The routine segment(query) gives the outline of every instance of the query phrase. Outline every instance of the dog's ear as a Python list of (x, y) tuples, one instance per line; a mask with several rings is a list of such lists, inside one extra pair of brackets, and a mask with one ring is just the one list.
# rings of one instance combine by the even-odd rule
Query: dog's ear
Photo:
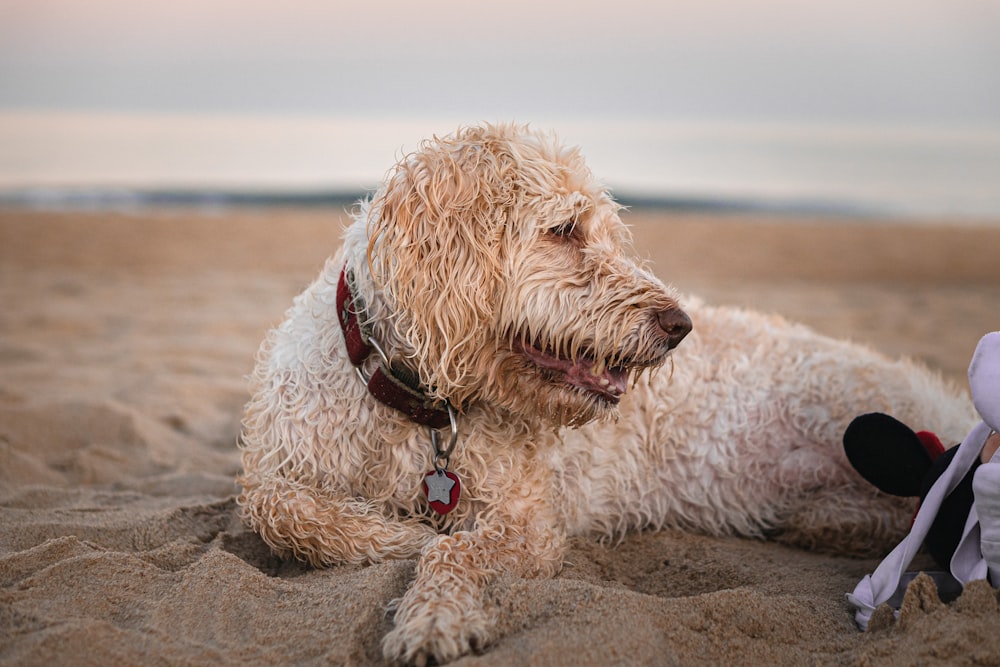
[(373, 276), (391, 303), (397, 335), (411, 348), (415, 369), (438, 396), (449, 398), (458, 407), (469, 394), (485, 360), (476, 358), (491, 347), (486, 337), (492, 335), (497, 293), (502, 275), (502, 247), (507, 218), (514, 197), (515, 161), (507, 141), (489, 129), (472, 129), (458, 134), (455, 138), (430, 140), (397, 166), (383, 189), (373, 199), (368, 222), (368, 254)]

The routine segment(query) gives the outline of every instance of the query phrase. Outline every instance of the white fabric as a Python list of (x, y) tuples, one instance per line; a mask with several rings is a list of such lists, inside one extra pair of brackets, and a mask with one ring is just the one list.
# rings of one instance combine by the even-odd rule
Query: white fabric
[(995, 431), (1000, 431), (1000, 332), (993, 332), (984, 336), (978, 344), (971, 361), (968, 373), (971, 393), (974, 404), (981, 418)]
[(990, 462), (980, 466), (973, 479), (973, 490), (980, 523), (981, 539), (981, 551), (988, 567), (989, 577), (995, 587), (1000, 587), (1000, 449), (993, 456)]
[[(856, 609), (855, 620), (862, 630), (866, 630), (872, 614), (879, 605), (887, 601), (897, 589), (903, 573), (921, 546), (944, 498), (961, 482), (979, 456), (983, 445), (993, 429), (988, 424), (982, 422), (973, 428), (963, 441), (949, 466), (936, 481), (921, 504), (910, 532), (880, 564), (872, 574), (864, 577), (847, 597), (850, 604)], [(987, 566), (979, 547), (980, 529), (976, 508), (972, 507), (962, 538), (951, 562), (951, 573), (963, 585), (973, 580), (986, 578)]]

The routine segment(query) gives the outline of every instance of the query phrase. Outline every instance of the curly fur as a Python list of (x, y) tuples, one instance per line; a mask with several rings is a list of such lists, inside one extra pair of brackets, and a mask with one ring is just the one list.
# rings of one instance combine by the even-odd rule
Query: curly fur
[[(853, 473), (842, 452), (841, 435), (852, 417), (877, 409), (957, 442), (976, 419), (969, 398), (914, 363), (890, 360), (857, 345), (832, 340), (776, 317), (683, 299), (634, 259), (615, 201), (593, 178), (579, 153), (524, 127), (501, 125), (467, 129), (426, 143), (399, 163), (373, 198), (359, 206), (341, 249), (265, 340), (258, 356), (243, 425), (240, 505), (246, 520), (277, 553), (322, 566), (419, 557), (415, 579), (395, 608), (395, 627), (382, 644), (388, 659), (407, 662), (446, 661), (490, 643), (493, 624), (484, 600), (498, 576), (547, 577), (559, 571), (566, 536), (584, 533), (612, 539), (631, 529), (671, 526), (709, 533), (773, 537), (797, 545), (853, 554), (879, 551), (905, 530), (906, 506), (879, 494)], [(345, 266), (353, 271), (371, 331), (393, 359), (417, 373), (430, 400), (447, 401), (459, 412), (460, 441), (450, 464), (465, 488), (456, 510), (442, 518), (429, 510), (421, 489), (422, 476), (434, 465), (427, 430), (370, 397), (348, 359), (336, 312), (337, 277)], [(597, 379), (610, 368), (628, 369), (630, 387), (620, 402), (571, 380), (589, 366)], [(675, 350), (662, 318), (680, 312), (682, 301), (695, 329)]]

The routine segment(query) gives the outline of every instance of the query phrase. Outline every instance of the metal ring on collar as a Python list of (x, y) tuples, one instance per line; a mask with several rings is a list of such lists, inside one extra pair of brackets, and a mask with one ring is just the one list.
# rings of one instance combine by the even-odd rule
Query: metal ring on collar
[(428, 429), (435, 454), (435, 461), (440, 460), (444, 460), (446, 465), (457, 443), (458, 437), (457, 419), (453, 408), (450, 403), (446, 403), (450, 424), (450, 436), (447, 446), (444, 450), (440, 449), (438, 445), (437, 430), (430, 427)]
[[(379, 343), (374, 337), (368, 337), (366, 342), (377, 352), (385, 368), (390, 368), (389, 359)], [(371, 374), (366, 375), (360, 366), (356, 366), (355, 369), (359, 377), (366, 386), (370, 382)]]

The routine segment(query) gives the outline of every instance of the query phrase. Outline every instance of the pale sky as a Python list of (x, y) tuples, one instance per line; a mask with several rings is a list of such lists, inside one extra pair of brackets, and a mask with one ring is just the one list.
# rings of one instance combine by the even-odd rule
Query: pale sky
[(309, 0), (0, 0), (0, 109), (36, 109), (414, 117), (440, 115), (527, 121), (538, 115), (580, 118), (837, 121), (993, 124), (1000, 122), (1000, 3), (996, 0), (666, 0), (619, 0), (559, 2), (512, 0), (494, 4), (462, 0), (321, 1)]

